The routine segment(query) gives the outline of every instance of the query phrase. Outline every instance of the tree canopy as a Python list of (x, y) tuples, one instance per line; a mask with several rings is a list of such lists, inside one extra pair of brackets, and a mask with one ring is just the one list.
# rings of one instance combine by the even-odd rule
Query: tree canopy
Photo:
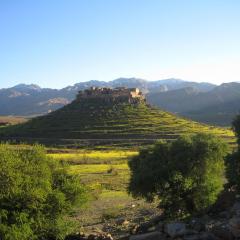
[(58, 164), (46, 156), (44, 148), (40, 146), (36, 146), (26, 149), (14, 149), (8, 145), (1, 144), (0, 147), (0, 238), (4, 240), (55, 239), (63, 239), (69, 229), (64, 218), (71, 208), (77, 204), (82, 204), (87, 200), (87, 196), (85, 186), (81, 185), (78, 177), (68, 175), (65, 167)]
[(237, 115), (233, 122), (233, 129), (237, 138), (238, 147), (235, 152), (234, 151), (231, 155), (230, 154), (226, 160), (227, 171), (228, 187), (230, 187), (237, 191), (239, 194), (240, 190), (240, 115)]
[(233, 121), (232, 125), (233, 127), (233, 129), (237, 138), (238, 144), (239, 147), (240, 145), (240, 115), (237, 115)]
[(180, 137), (172, 143), (160, 142), (154, 146), (140, 151), (139, 155), (133, 158), (129, 163), (131, 174), (131, 178), (129, 186), (129, 191), (136, 197), (143, 197), (150, 201), (157, 197), (159, 198), (161, 207), (165, 210), (165, 214), (170, 216), (179, 217), (194, 213), (199, 213), (204, 211), (216, 201), (218, 194), (222, 191), (224, 183), (224, 176), (225, 170), (224, 159), (228, 150), (227, 144), (222, 140), (212, 135), (206, 134), (195, 134), (197, 135), (184, 136)]

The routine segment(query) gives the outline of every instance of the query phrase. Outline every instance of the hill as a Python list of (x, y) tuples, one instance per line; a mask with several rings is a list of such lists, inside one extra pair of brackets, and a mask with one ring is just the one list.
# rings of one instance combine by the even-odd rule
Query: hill
[(94, 86), (97, 87), (109, 87), (113, 88), (117, 87), (140, 88), (144, 93), (153, 92), (162, 92), (187, 87), (194, 87), (202, 91), (207, 91), (213, 88), (214, 85), (206, 83), (200, 83), (188, 82), (183, 80), (177, 79), (170, 79), (154, 81), (149, 81), (137, 78), (120, 78), (109, 82), (93, 80), (85, 82), (81, 82), (76, 84), (72, 86), (69, 86), (59, 90), (58, 89), (42, 88), (36, 85), (32, 84), (31, 85), (21, 84), (14, 87), (4, 89), (0, 89), (0, 115), (18, 115), (23, 116), (36, 115), (40, 115), (45, 114), (60, 108), (74, 100), (79, 90), (87, 89)]
[[(169, 140), (174, 139), (181, 134), (187, 134), (201, 131), (214, 133), (227, 139), (234, 142), (232, 131), (226, 129), (216, 128), (181, 118), (177, 116), (146, 104), (143, 98), (138, 96), (139, 93), (132, 92), (130, 97), (121, 94), (117, 96), (107, 93), (109, 97), (107, 98), (100, 93), (100, 96), (89, 93), (90, 97), (84, 97), (89, 90), (84, 91), (86, 92), (81, 92), (73, 102), (45, 116), (38, 117), (31, 120), (26, 123), (5, 128), (0, 131), (0, 135), (2, 139), (11, 138), (25, 140), (29, 139), (45, 142), (51, 142), (56, 143), (60, 141), (65, 144), (96, 144), (113, 146), (114, 145), (136, 145), (146, 143), (151, 143), (159, 139)], [(105, 91), (116, 91), (109, 89)]]
[(117, 87), (140, 88), (146, 95), (148, 102), (166, 110), (194, 120), (210, 124), (226, 126), (230, 126), (233, 118), (239, 112), (240, 90), (240, 83), (226, 83), (218, 86), (208, 83), (202, 83), (190, 82), (178, 79), (169, 79), (154, 81), (149, 81), (137, 78), (120, 78), (109, 82), (94, 80), (83, 82), (61, 89), (56, 89), (42, 88), (34, 84), (29, 85), (21, 84), (11, 88), (4, 89), (0, 89), (0, 115), (31, 116), (43, 115), (56, 110), (64, 106), (74, 100), (78, 91), (94, 87), (108, 87), (113, 88)]
[(210, 124), (222, 125), (223, 126), (231, 125), (231, 123), (236, 114), (238, 114), (240, 109), (239, 105), (240, 99), (240, 83), (226, 83), (218, 86), (211, 90), (206, 92), (202, 92), (197, 89), (193, 88), (186, 88), (160, 93), (149, 93), (147, 97), (149, 102), (152, 104), (167, 110), (198, 121), (204, 122)]

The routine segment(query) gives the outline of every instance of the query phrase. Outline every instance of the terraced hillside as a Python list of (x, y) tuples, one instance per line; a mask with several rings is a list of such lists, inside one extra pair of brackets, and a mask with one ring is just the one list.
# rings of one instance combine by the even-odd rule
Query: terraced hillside
[(45, 116), (35, 118), (26, 123), (1, 129), (0, 134), (0, 138), (11, 138), (34, 139), (50, 141), (51, 139), (55, 141), (69, 141), (79, 142), (87, 144), (91, 143), (93, 144), (130, 145), (150, 143), (158, 139), (164, 139), (168, 140), (175, 139), (178, 135), (199, 132), (210, 132), (227, 138), (230, 142), (234, 140), (232, 131), (221, 128), (217, 128), (184, 119), (172, 114), (150, 106), (143, 102), (135, 104), (123, 103), (115, 103), (104, 101), (104, 99), (83, 99), (80, 101), (77, 99), (71, 103), (60, 109)]

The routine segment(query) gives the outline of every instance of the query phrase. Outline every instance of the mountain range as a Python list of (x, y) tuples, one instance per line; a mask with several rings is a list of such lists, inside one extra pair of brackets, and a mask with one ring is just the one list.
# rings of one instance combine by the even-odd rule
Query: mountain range
[(240, 83), (233, 82), (231, 83), (224, 83), (208, 91), (199, 91), (198, 89), (190, 87), (159, 93), (148, 93), (148, 100), (151, 104), (156, 105), (171, 112), (202, 122), (219, 125), (225, 126), (230, 125), (234, 117), (239, 114), (240, 106)]
[(59, 109), (46, 115), (35, 117), (24, 123), (0, 128), (0, 140), (9, 140), (29, 142), (38, 142), (47, 145), (75, 146), (94, 146), (109, 148), (109, 146), (126, 147), (151, 144), (160, 139), (170, 141), (177, 138), (181, 134), (201, 132), (209, 133), (213, 133), (223, 138), (231, 144), (235, 144), (233, 132), (227, 129), (210, 126), (186, 119), (180, 117), (147, 104), (144, 99), (136, 98), (132, 98), (132, 103), (129, 98), (124, 98), (119, 90), (119, 98), (115, 95), (108, 98), (99, 91), (99, 95), (88, 97), (80, 95), (70, 103)]
[(149, 103), (157, 106), (166, 110), (199, 121), (219, 125), (229, 125), (235, 115), (239, 112), (240, 94), (240, 83), (225, 83), (219, 86), (209, 83), (201, 83), (185, 81), (180, 79), (169, 79), (154, 81), (149, 81), (137, 78), (120, 78), (109, 82), (103, 81), (93, 80), (85, 82), (76, 83), (75, 85), (66, 87), (61, 89), (42, 88), (33, 84), (28, 85), (22, 84), (9, 88), (0, 89), (0, 115), (16, 115), (27, 116), (42, 115), (55, 110), (71, 102), (79, 91), (93, 86), (100, 87), (137, 87), (143, 91)]

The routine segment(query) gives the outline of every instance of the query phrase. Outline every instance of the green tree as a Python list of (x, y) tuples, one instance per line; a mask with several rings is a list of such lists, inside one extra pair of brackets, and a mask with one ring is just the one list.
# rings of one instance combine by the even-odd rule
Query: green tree
[(233, 129), (237, 138), (238, 147), (235, 152), (234, 151), (231, 155), (230, 154), (226, 160), (227, 171), (228, 187), (230, 187), (237, 191), (239, 194), (240, 190), (240, 115), (238, 115), (234, 120), (232, 126), (233, 124)]
[(206, 134), (198, 134), (189, 136), (183, 136), (171, 143), (159, 142), (153, 147), (140, 151), (139, 155), (133, 158), (129, 163), (131, 174), (131, 178), (129, 186), (129, 191), (136, 197), (143, 197), (150, 201), (157, 197), (159, 198), (161, 207), (165, 210), (165, 214), (171, 217), (182, 217), (189, 214), (200, 213), (204, 211), (215, 202), (219, 193), (223, 190), (225, 169), (224, 160), (228, 149), (227, 144), (220, 139), (212, 135)]
[(7, 240), (52, 239), (63, 239), (70, 229), (65, 218), (71, 208), (77, 204), (82, 205), (87, 199), (86, 189), (81, 185), (78, 177), (68, 175), (64, 166), (61, 166), (47, 156), (43, 147), (39, 146), (35, 146), (27, 149), (14, 149), (9, 145), (1, 144), (0, 147), (0, 239)]
[(237, 115), (233, 121), (232, 125), (233, 127), (233, 129), (237, 138), (238, 144), (238, 148), (240, 145), (240, 115)]

